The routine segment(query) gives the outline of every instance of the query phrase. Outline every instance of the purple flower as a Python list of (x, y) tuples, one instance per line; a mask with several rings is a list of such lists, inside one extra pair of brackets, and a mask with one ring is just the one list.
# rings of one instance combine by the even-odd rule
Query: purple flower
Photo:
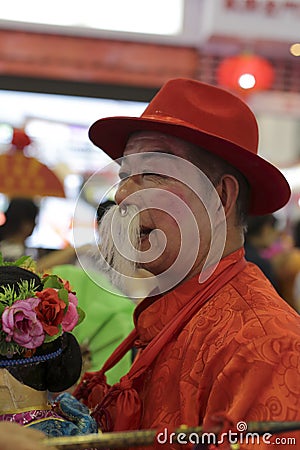
[(69, 302), (67, 311), (65, 315), (64, 316), (62, 323), (62, 327), (63, 331), (72, 331), (73, 329), (76, 325), (78, 321), (79, 317), (79, 315), (77, 311), (78, 300), (77, 298), (73, 293), (69, 292), (68, 294), (68, 298)]
[(18, 300), (11, 306), (4, 309), (2, 316), (2, 328), (5, 333), (7, 333), (6, 341), (9, 342), (12, 340), (19, 345), (29, 349), (33, 349), (38, 347), (43, 344), (45, 335), (41, 322), (38, 320), (35, 309), (41, 300), (38, 298), (29, 298), (25, 300)]

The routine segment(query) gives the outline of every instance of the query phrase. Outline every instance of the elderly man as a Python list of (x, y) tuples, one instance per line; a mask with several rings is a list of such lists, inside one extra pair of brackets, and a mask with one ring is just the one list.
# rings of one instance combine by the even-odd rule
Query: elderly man
[[(75, 395), (91, 407), (103, 431), (114, 431), (136, 429), (161, 429), (160, 438), (171, 448), (179, 448), (170, 443), (168, 433), (183, 424), (190, 426), (203, 425), (206, 429), (222, 423), (244, 432), (247, 421), (299, 421), (300, 376), (299, 371), (299, 317), (279, 296), (259, 269), (244, 259), (244, 233), (247, 216), (271, 213), (284, 206), (290, 198), (289, 186), (279, 170), (257, 155), (258, 129), (254, 115), (240, 99), (224, 90), (190, 79), (175, 79), (165, 83), (140, 118), (116, 117), (98, 120), (90, 129), (90, 139), (113, 158), (119, 158), (121, 181), (115, 198), (118, 204), (107, 218), (106, 231), (112, 230), (115, 246), (103, 244), (106, 251), (104, 258), (118, 274), (121, 267), (127, 267), (120, 276), (131, 276), (126, 263), (113, 266), (118, 254), (153, 274), (157, 283), (153, 293), (138, 305), (134, 313), (135, 329), (114, 353), (99, 372), (86, 374)], [(118, 384), (111, 387), (105, 383), (105, 374), (133, 344), (140, 350), (129, 372)], [(130, 231), (132, 246), (122, 247), (126, 233), (119, 232), (125, 225)], [(244, 448), (269, 448), (262, 440)]]

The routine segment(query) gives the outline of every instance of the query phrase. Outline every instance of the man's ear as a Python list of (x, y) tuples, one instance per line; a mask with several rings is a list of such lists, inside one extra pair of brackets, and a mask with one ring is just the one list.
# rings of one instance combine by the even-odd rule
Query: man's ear
[(225, 216), (228, 217), (234, 212), (235, 207), (239, 192), (239, 184), (237, 180), (234, 176), (229, 174), (226, 174), (221, 177), (221, 179), (216, 187), (219, 196), (224, 209)]

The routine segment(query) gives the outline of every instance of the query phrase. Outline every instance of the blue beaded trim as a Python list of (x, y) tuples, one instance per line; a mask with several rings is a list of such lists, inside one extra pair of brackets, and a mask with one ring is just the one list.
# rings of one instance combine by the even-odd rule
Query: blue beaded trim
[(42, 355), (35, 356), (27, 358), (14, 359), (10, 359), (0, 360), (0, 367), (8, 367), (32, 364), (38, 362), (44, 362), (55, 358), (61, 354), (62, 352), (62, 348), (60, 348), (54, 352)]

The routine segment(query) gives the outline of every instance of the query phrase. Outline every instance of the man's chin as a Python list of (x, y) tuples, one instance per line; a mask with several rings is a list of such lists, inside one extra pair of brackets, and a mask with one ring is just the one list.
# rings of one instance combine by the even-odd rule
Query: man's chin
[(156, 276), (162, 274), (168, 270), (171, 269), (172, 265), (173, 264), (166, 264), (162, 262), (156, 261), (150, 261), (152, 262), (139, 264), (139, 268), (147, 271)]

